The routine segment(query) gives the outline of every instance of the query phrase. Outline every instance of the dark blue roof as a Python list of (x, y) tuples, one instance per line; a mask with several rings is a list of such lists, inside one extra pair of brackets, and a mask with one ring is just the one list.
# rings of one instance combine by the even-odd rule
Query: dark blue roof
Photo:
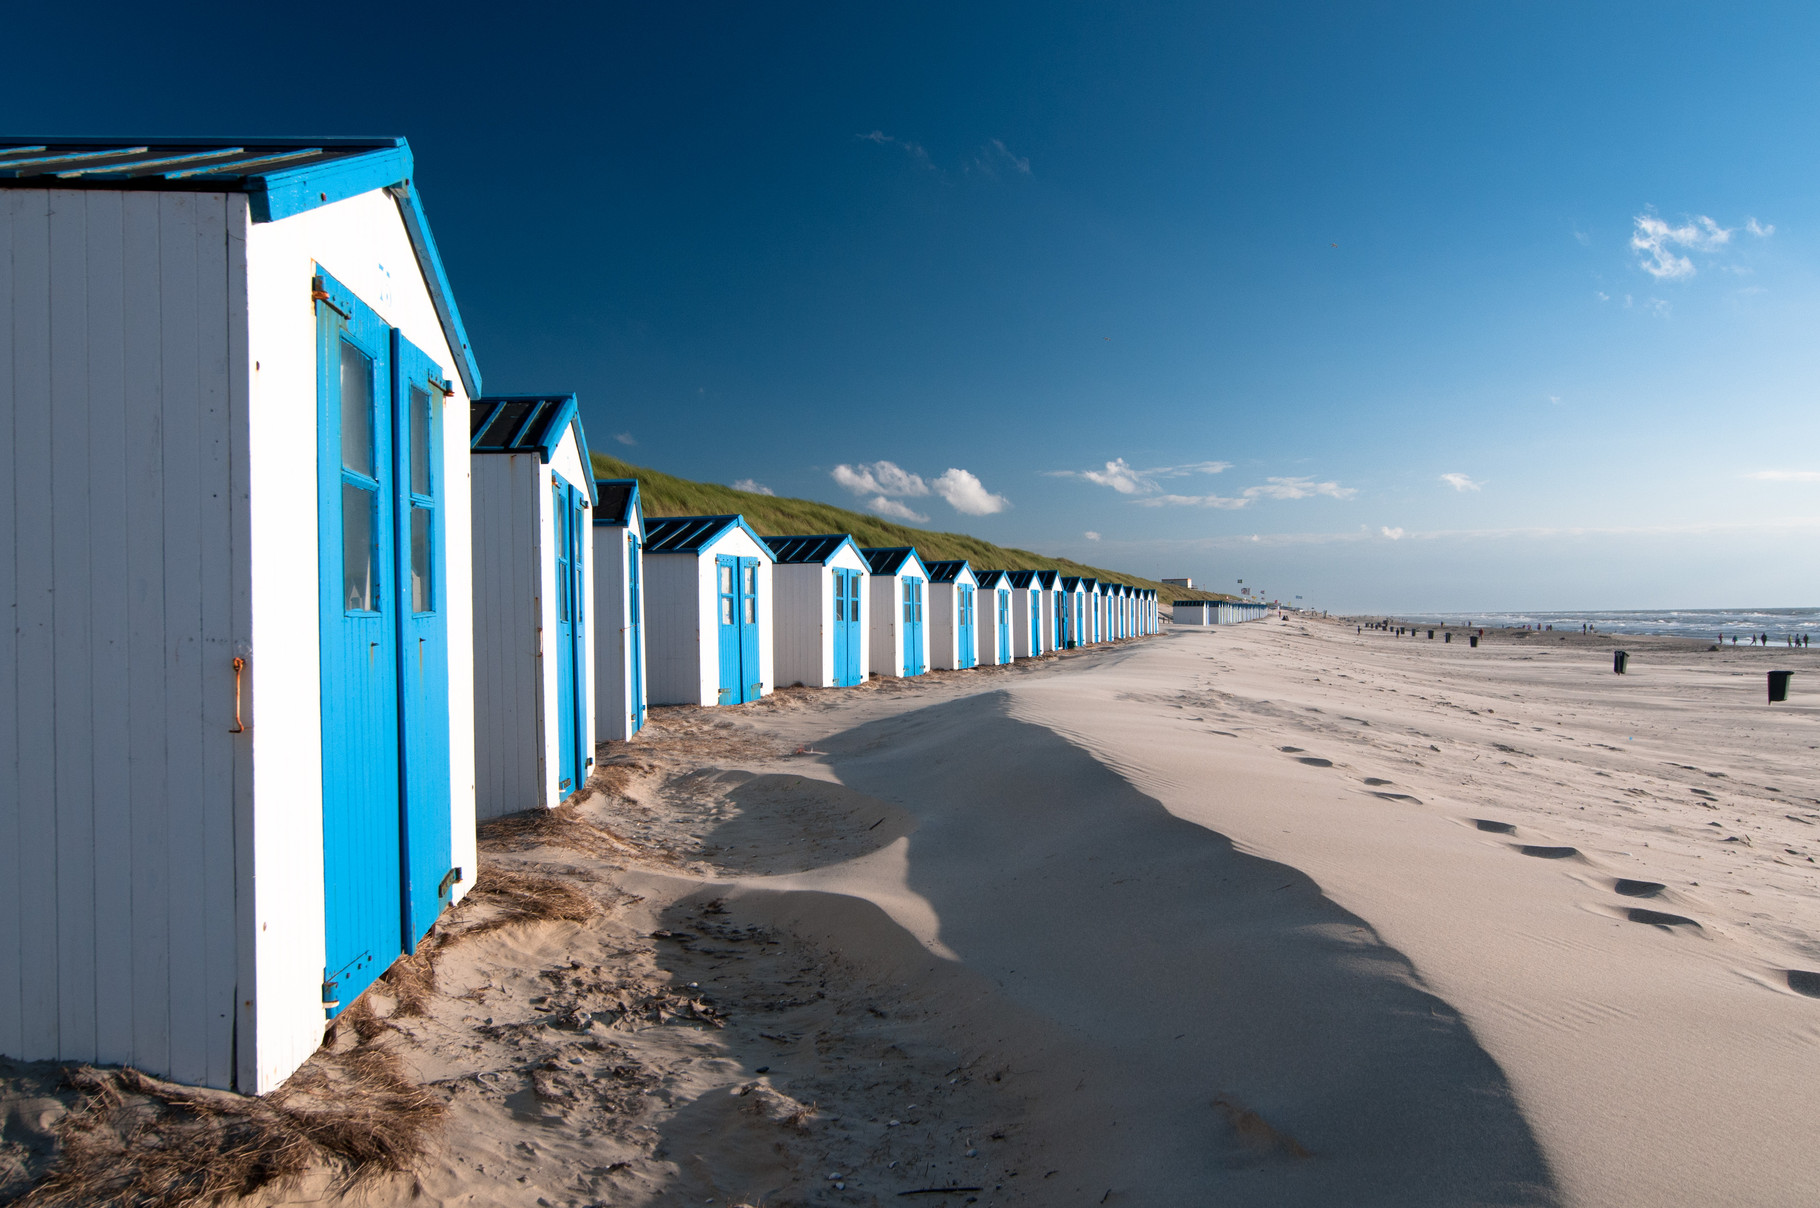
[(407, 141), (402, 137), (254, 139), (149, 138), (123, 139), (0, 136), (0, 188), (144, 190), (247, 193), (252, 220), (259, 223), (278, 220), (379, 189), (389, 189), (398, 206), (446, 338), (458, 361), (457, 370), (470, 397), (482, 392), (480, 375), (419, 198), (411, 183), (414, 163)]
[(1059, 573), (1052, 570), (1040, 570), (1035, 572), (1039, 586), (1045, 590), (1054, 589), (1059, 583)]
[(1011, 586), (1021, 589), (1027, 589), (1041, 585), (1038, 578), (1039, 572), (1032, 570), (1007, 571)]
[(593, 524), (624, 527), (629, 525), (633, 514), (640, 509), (637, 479), (615, 479), (611, 480), (596, 480), (594, 484), (595, 500)]
[(868, 562), (872, 574), (881, 575), (895, 575), (909, 561), (914, 559), (919, 569), (923, 568), (922, 562), (914, 547), (881, 547), (879, 548), (862, 548), (861, 552)]
[(740, 514), (728, 515), (688, 517), (666, 517), (646, 520), (644, 551), (649, 554), (676, 553), (699, 553), (734, 527), (744, 530), (768, 556), (772, 553), (768, 544), (753, 531)]
[(1083, 586), (1083, 579), (1078, 576), (1064, 576), (1059, 580), (1061, 588), (1066, 591), (1074, 591), (1081, 590)]
[[(537, 453), (545, 464), (550, 461), (566, 430), (573, 429), (581, 462), (585, 468), (591, 464), (575, 396), (570, 395), (504, 395), (475, 398), (470, 405), (470, 430), (471, 450), (476, 453)], [(592, 497), (592, 479), (587, 484)]]
[(765, 538), (766, 542), (779, 564), (825, 564), (838, 553), (843, 546), (852, 546), (857, 554), (859, 548), (849, 534), (827, 534), (823, 535), (797, 535)]
[(1002, 585), (1009, 586), (1009, 572), (1001, 570), (976, 570), (974, 573), (977, 584), (982, 588), (996, 588)]
[(946, 583), (955, 582), (963, 571), (970, 571), (970, 567), (966, 559), (960, 560), (938, 560), (925, 563), (931, 583)]

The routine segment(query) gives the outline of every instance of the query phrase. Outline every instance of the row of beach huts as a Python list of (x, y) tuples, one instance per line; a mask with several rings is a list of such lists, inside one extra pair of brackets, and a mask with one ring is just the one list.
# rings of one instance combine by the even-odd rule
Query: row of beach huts
[(1157, 596), (1119, 584), (922, 560), (914, 549), (861, 549), (847, 536), (760, 537), (739, 516), (644, 518), (634, 481), (596, 481), (572, 395), (486, 393), (420, 199), (404, 139), (232, 140), (0, 139), (0, 404), (11, 438), (0, 458), (0, 532), (13, 549), (0, 563), (0, 847), (0, 1056), (132, 1065), (183, 1082), (261, 1093), (275, 1088), (317, 1048), (325, 1027), (475, 884), (478, 818), (560, 802), (587, 780), (596, 741), (630, 738), (652, 704), (746, 702), (781, 683), (830, 686), (1036, 657), (1060, 648), (1157, 632)]

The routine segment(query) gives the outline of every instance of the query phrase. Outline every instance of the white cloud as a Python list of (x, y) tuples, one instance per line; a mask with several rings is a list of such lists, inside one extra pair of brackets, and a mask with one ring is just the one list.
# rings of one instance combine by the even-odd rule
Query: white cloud
[(1701, 215), (1676, 228), (1652, 213), (1634, 216), (1634, 227), (1630, 247), (1642, 254), (1638, 266), (1660, 281), (1690, 277), (1697, 272), (1691, 258), (1672, 250), (1677, 247), (1701, 251), (1711, 251), (1727, 244), (1736, 228), (1723, 228), (1709, 217)]
[(907, 472), (889, 460), (881, 460), (873, 463), (851, 466), (841, 463), (832, 472), (832, 476), (838, 484), (858, 495), (873, 494), (891, 496), (917, 497), (930, 495), (930, 487), (920, 476)]
[(1454, 488), (1457, 492), (1477, 491), (1482, 488), (1483, 483), (1473, 480), (1464, 473), (1451, 472), (1440, 475), (1441, 480)]
[(733, 489), (740, 491), (767, 496), (775, 496), (775, 491), (768, 487), (750, 478), (743, 478), (731, 484)]
[(1141, 505), (1153, 507), (1168, 506), (1198, 506), (1229, 510), (1241, 509), (1248, 506), (1251, 502), (1250, 498), (1227, 497), (1216, 495), (1192, 495), (1166, 494), (1137, 500)]
[(1266, 484), (1244, 488), (1243, 495), (1247, 498), (1266, 498), (1288, 500), (1325, 496), (1342, 500), (1351, 498), (1357, 494), (1356, 488), (1341, 487), (1335, 482), (1316, 483), (1307, 477), (1269, 477)]
[(1204, 461), (1171, 466), (1142, 469), (1134, 468), (1121, 457), (1105, 463), (1104, 470), (1072, 471), (1052, 471), (1050, 476), (1079, 478), (1095, 484), (1109, 487), (1122, 494), (1133, 495), (1161, 491), (1160, 480), (1195, 474), (1216, 474), (1232, 467), (1231, 463), (1223, 461)]
[(1771, 224), (1765, 225), (1760, 224), (1753, 216), (1747, 220), (1745, 229), (1754, 236), (1765, 237), (1772, 235), (1775, 231), (1775, 226)]
[(867, 505), (870, 509), (885, 517), (916, 523), (926, 523), (930, 517), (916, 512), (908, 506), (880, 494)]
[(1758, 470), (1744, 476), (1748, 478), (1761, 481), (1790, 482), (1820, 482), (1820, 471), (1788, 470)]
[(880, 146), (894, 145), (901, 148), (920, 166), (933, 171), (935, 167), (927, 151), (921, 144), (887, 135), (876, 129), (868, 133), (856, 135), (857, 140), (872, 142)]
[(635, 446), (637, 442), (630, 432), (623, 432), (615, 435), (614, 438), (618, 443), (628, 446)]
[(1097, 542), (1101, 540), (1101, 533), (1089, 530), (1084, 533), (1085, 539), (1092, 542)]
[(1380, 530), (1383, 536), (1393, 541), (1399, 540), (1405, 536), (1405, 529), (1399, 526), (1394, 528), (1386, 526), (1382, 526)]
[(933, 481), (934, 490), (956, 510), (968, 515), (980, 516), (998, 513), (1010, 505), (1005, 497), (989, 492), (975, 475), (963, 469), (950, 468)]
[(995, 138), (985, 145), (974, 158), (973, 167), (984, 174), (996, 177), (1001, 170), (1009, 170), (1024, 176), (1031, 175), (1029, 158), (1017, 156), (1008, 149), (1003, 141)]

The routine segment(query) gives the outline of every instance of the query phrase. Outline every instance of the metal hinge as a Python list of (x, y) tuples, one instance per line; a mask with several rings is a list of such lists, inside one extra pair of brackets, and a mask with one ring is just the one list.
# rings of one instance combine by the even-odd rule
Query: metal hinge
[(463, 879), (463, 870), (459, 867), (454, 867), (447, 871), (439, 884), (438, 894), (439, 898), (448, 896), (453, 886), (460, 883)]
[(341, 1006), (338, 996), (338, 982), (332, 981), (324, 981), (321, 986), (322, 994), (322, 1006), (326, 1009), (335, 1009)]
[(352, 313), (338, 305), (327, 291), (325, 279), (321, 276), (312, 276), (311, 296), (313, 300), (319, 301), (345, 319), (352, 320)]

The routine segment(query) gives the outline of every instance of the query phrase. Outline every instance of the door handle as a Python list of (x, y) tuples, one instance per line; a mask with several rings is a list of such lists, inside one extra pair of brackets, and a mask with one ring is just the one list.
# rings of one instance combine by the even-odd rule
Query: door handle
[(234, 724), (228, 732), (234, 734), (243, 733), (245, 729), (241, 719), (242, 703), (242, 674), (247, 661), (242, 657), (235, 656), (232, 661), (235, 679), (234, 702)]

